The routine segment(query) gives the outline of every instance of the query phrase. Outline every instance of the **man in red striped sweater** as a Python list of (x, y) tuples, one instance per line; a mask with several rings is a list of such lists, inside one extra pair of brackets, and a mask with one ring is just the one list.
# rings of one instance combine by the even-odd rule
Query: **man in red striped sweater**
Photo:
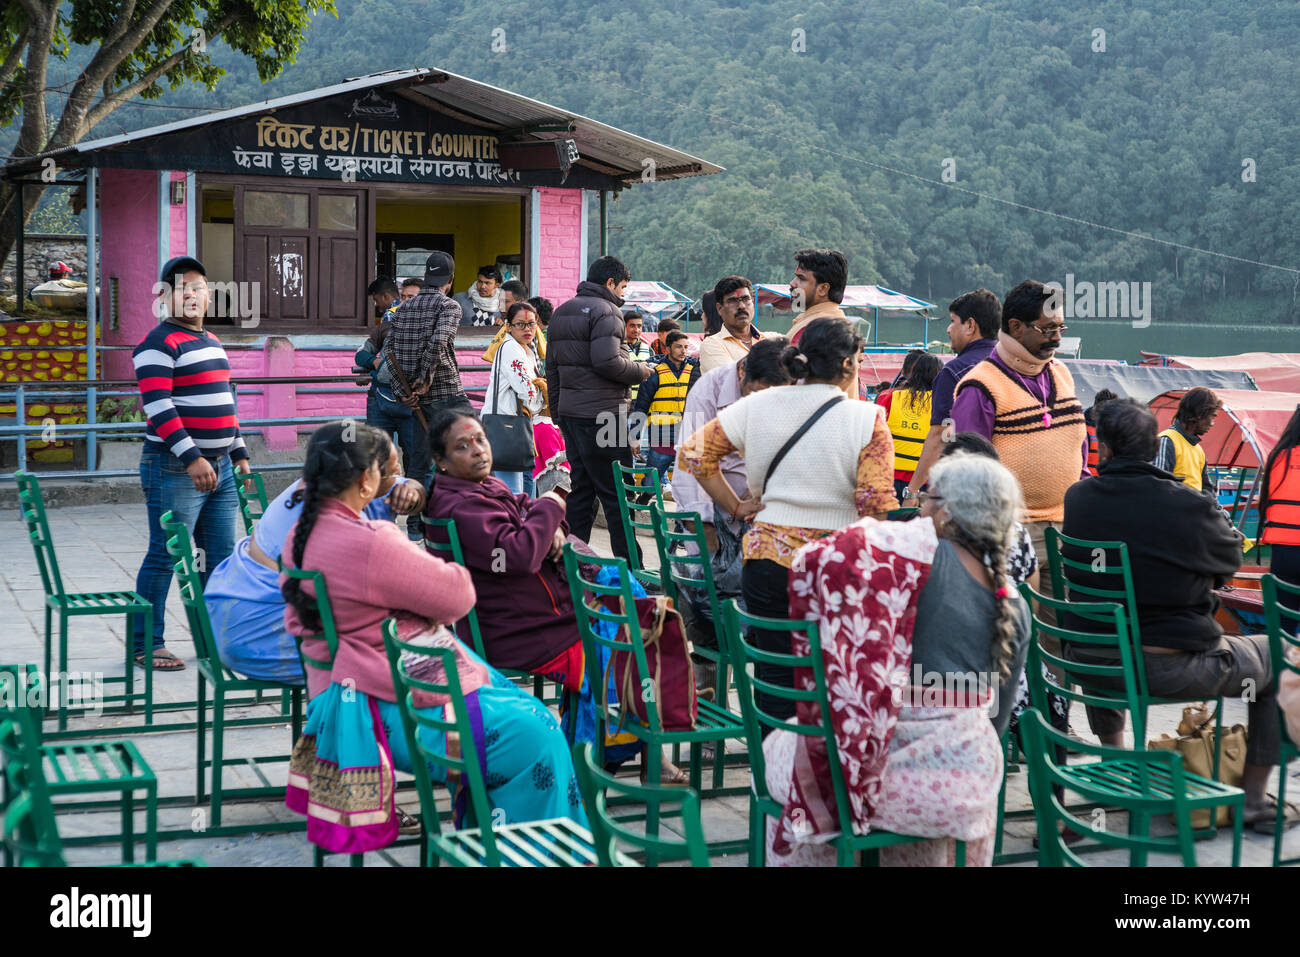
[(136, 591), (154, 604), (153, 635), (147, 640), (141, 629), (133, 635), (135, 662), (144, 667), (148, 644), (152, 649), (150, 666), (158, 670), (180, 670), (186, 665), (164, 647), (165, 603), (173, 572), (160, 519), (167, 510), (188, 529), (196, 549), (195, 563), (203, 578), (233, 552), (238, 504), (233, 469), (249, 474), (248, 454), (240, 434), (227, 357), (218, 339), (202, 327), (210, 296), (202, 263), (190, 256), (171, 259), (161, 270), (160, 322), (133, 351), (133, 362), (148, 422), (140, 469), (147, 507), (150, 541), (136, 581)]

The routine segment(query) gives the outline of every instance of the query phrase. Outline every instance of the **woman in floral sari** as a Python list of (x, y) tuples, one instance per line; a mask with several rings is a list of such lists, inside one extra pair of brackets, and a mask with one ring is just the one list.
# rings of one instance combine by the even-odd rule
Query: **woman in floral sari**
[[(930, 475), (931, 521), (892, 523), (865, 519), (799, 550), (791, 570), (791, 615), (819, 621), (832, 724), (850, 805), (847, 815), (858, 835), (877, 830), (940, 839), (883, 849), (882, 864), (936, 865), (954, 862), (955, 840), (967, 841), (967, 865), (990, 864), (1003, 760), (998, 736), (1009, 718), (1028, 643), (1029, 616), (1007, 569), (1022, 499), (1016, 479), (999, 462), (960, 453), (940, 462)], [(786, 807), (780, 822), (768, 825), (768, 864), (776, 866), (832, 865), (835, 859), (826, 842), (840, 830), (825, 742), (778, 730), (764, 742), (768, 788)], [(811, 724), (820, 720), (813, 703), (800, 704), (799, 721)], [(795, 636), (796, 651), (806, 651), (807, 643)]]
[[(308, 840), (330, 851), (356, 853), (383, 847), (395, 840), (399, 827), (394, 811), (394, 770), (412, 770), (382, 635), (382, 621), (393, 617), (402, 640), (454, 648), (474, 741), (449, 742), (429, 728), (420, 730), (432, 751), (477, 753), (492, 806), (505, 820), (473, 823), (479, 826), (566, 817), (586, 825), (567, 743), (554, 718), (537, 699), (517, 688), (441, 627), (465, 615), (476, 597), (468, 571), (429, 554), (389, 522), (365, 520), (360, 514), (381, 485), (380, 467), (390, 445), (381, 431), (355, 422), (323, 425), (313, 436), (305, 458), (302, 514), (286, 539), (282, 559), (286, 567), (320, 570), (328, 589), (339, 641), (330, 671), (307, 668), (309, 702), (304, 729), (292, 755), (286, 804), (308, 817)], [(282, 576), (286, 628), (293, 634), (319, 634), (320, 621), (311, 601), (311, 584)], [(304, 653), (319, 660), (328, 654), (323, 639), (304, 639)], [(415, 696), (415, 707), (441, 709), (446, 703)]]

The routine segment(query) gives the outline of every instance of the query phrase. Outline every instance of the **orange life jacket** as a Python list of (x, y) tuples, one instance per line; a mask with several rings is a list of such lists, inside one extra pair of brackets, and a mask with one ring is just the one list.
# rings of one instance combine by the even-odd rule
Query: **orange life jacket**
[(1087, 468), (1088, 472), (1092, 475), (1098, 475), (1098, 442), (1096, 425), (1091, 423), (1086, 423), (1088, 445)]
[[(1263, 531), (1259, 541), (1271, 545), (1300, 545), (1300, 457), (1295, 457), (1292, 449), (1276, 461), (1270, 477), (1266, 513), (1263, 517)], [(1278, 466), (1285, 466), (1279, 470)]]

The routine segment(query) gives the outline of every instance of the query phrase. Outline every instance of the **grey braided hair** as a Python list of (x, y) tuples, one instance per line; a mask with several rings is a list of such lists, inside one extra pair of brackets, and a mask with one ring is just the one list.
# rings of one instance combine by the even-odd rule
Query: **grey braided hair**
[(984, 456), (958, 452), (942, 459), (932, 469), (929, 482), (932, 494), (940, 498), (949, 520), (943, 528), (942, 535), (961, 545), (982, 561), (990, 571), (995, 590), (1001, 593), (992, 651), (999, 673), (1008, 679), (1015, 654), (1014, 640), (1019, 612), (1016, 589), (1007, 568), (1015, 526), (1023, 510), (1023, 500), (1019, 484), (1013, 474), (999, 462)]

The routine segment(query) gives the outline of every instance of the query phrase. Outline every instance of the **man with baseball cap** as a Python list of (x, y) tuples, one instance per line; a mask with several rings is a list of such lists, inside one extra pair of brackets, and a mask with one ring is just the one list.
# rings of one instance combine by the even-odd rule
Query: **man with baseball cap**
[(462, 314), (460, 306), (447, 295), (453, 281), (454, 261), (451, 255), (435, 250), (426, 261), (423, 285), (418, 295), (399, 305), (391, 320), (392, 329), (382, 347), (382, 358), (391, 365), (397, 399), (415, 410), (418, 427), (408, 478), (426, 486), (432, 458), (427, 429), (434, 412), (441, 408), (455, 406), (471, 407), (461, 383), (455, 352), (455, 336)]
[(133, 636), (136, 664), (160, 670), (180, 670), (186, 665), (164, 647), (165, 602), (174, 571), (159, 518), (168, 511), (187, 528), (196, 547), (196, 565), (202, 580), (233, 551), (238, 507), (234, 470), (249, 474), (248, 454), (239, 430), (235, 397), (230, 387), (230, 366), (219, 340), (203, 328), (210, 295), (201, 261), (184, 255), (170, 260), (161, 271), (154, 311), (161, 319), (132, 353), (147, 426), (140, 467), (148, 514), (149, 546), (137, 576), (136, 591), (153, 604), (153, 635), (147, 637), (139, 624)]

